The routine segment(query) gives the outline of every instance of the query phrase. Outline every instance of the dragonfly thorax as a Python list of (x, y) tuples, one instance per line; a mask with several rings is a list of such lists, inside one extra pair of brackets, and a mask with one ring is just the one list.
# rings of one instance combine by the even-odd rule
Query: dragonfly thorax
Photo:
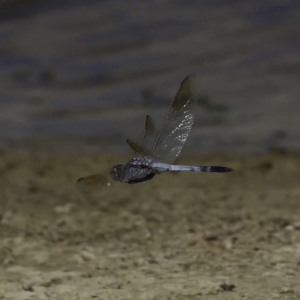
[(145, 162), (147, 161), (142, 160), (138, 157), (135, 157), (129, 161), (125, 166), (123, 165), (118, 165), (113, 167), (111, 171), (111, 175), (114, 180), (122, 181), (123, 182), (133, 184), (131, 183), (136, 183), (148, 180), (153, 178), (155, 174), (150, 165), (151, 165), (151, 161)]

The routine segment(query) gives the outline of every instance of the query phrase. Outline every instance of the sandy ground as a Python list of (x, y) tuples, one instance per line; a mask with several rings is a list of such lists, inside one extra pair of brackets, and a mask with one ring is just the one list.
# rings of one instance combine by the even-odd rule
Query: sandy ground
[(247, 156), (203, 156), (181, 159), (180, 163), (218, 164), (236, 168), (233, 173), (223, 174), (170, 173), (156, 176), (153, 180), (135, 185), (120, 184), (113, 189), (96, 194), (83, 195), (75, 189), (74, 182), (79, 177), (93, 173), (127, 159), (123, 156), (105, 155), (92, 156), (76, 155), (53, 156), (39, 153), (18, 152), (14, 153), (0, 152), (1, 176), (1, 221), (0, 258), (2, 266), (0, 270), (0, 299), (161, 299), (300, 299), (300, 293), (300, 189), (299, 185), (300, 173), (298, 166), (300, 155), (293, 153), (275, 153)]

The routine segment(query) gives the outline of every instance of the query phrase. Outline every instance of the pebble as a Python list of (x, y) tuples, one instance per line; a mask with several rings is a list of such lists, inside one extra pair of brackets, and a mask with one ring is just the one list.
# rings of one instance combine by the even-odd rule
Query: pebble
[(66, 203), (65, 205), (61, 205), (55, 206), (54, 210), (56, 213), (63, 214), (68, 214), (72, 208), (73, 206), (73, 204), (71, 203)]

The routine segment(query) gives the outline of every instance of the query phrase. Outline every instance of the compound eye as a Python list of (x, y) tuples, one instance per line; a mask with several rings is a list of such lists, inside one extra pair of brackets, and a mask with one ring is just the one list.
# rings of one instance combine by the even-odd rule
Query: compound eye
[(122, 172), (122, 170), (123, 166), (121, 165), (115, 165), (117, 166), (113, 166), (113, 168), (111, 170), (111, 175), (115, 177), (115, 178), (119, 178), (121, 176)]
[(118, 174), (117, 170), (115, 169), (113, 169), (113, 172), (114, 176), (117, 176)]

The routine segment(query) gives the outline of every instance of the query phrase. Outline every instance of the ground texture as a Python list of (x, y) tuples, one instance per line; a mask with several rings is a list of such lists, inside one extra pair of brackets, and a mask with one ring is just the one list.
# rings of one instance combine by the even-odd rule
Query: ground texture
[(300, 155), (293, 153), (273, 153), (262, 155), (238, 156), (201, 156), (182, 159), (180, 163), (191, 164), (222, 165), (235, 168), (235, 172), (226, 174), (175, 173), (156, 176), (153, 180), (135, 185), (122, 184), (108, 191), (84, 195), (76, 190), (74, 183), (78, 177), (95, 173), (115, 163), (125, 162), (127, 158), (110, 155), (50, 155), (28, 152), (1, 152), (0, 157), (0, 176), (1, 180), (0, 199), (1, 218), (0, 231), (0, 299), (142, 299), (176, 300), (183, 299), (300, 299), (300, 172), (299, 167)]

